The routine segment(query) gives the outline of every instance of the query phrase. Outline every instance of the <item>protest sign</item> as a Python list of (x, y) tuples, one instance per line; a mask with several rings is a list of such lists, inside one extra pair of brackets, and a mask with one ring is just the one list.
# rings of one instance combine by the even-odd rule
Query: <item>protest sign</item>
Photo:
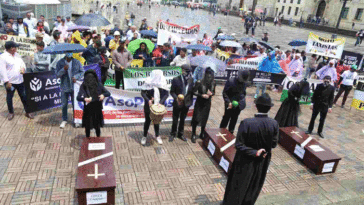
[[(294, 78), (290, 77), (287, 76), (283, 81), (282, 83), (283, 87), (282, 94), (280, 100), (282, 103), (287, 97), (288, 99), (288, 90), (296, 83), (301, 81), (301, 79)], [(322, 83), (322, 81), (320, 80), (308, 79), (307, 81), (309, 82), (310, 86), (310, 95), (308, 96), (302, 96), (300, 100), (300, 104), (311, 104), (311, 99), (312, 95), (318, 84)]]
[(346, 39), (344, 38), (340, 38), (332, 39), (321, 37), (310, 32), (307, 43), (306, 48), (306, 53), (317, 54), (317, 55), (326, 56), (328, 57), (340, 59), (342, 55)]
[[(145, 121), (144, 114), (144, 100), (140, 92), (136, 92), (118, 89), (107, 87), (106, 89), (111, 93), (111, 97), (106, 97), (103, 102), (103, 110), (104, 120), (105, 124), (113, 124), (136, 123), (142, 123)], [(82, 120), (84, 104), (83, 102), (78, 102), (76, 99), (78, 93), (82, 82), (76, 82), (74, 85), (74, 123), (81, 124)], [(163, 120), (166, 121), (172, 121), (173, 101), (173, 97), (169, 96), (165, 104), (167, 112)], [(193, 113), (194, 104), (189, 110), (187, 116), (187, 120), (191, 120)]]
[(23, 75), (24, 81), (24, 85), (26, 90), (27, 102), (27, 111), (31, 113), (38, 111), (57, 107), (61, 106), (61, 99), (60, 78), (57, 77), (53, 71), (45, 71), (47, 72), (30, 73), (26, 73)]
[(1, 34), (0, 37), (0, 51), (2, 54), (5, 50), (5, 42), (9, 41), (13, 41), (20, 45), (19, 46), (17, 50), (17, 53), (22, 56), (34, 56), (34, 52), (36, 48), (36, 44), (35, 46), (36, 40), (34, 39), (25, 37), (9, 35), (5, 34)]
[(217, 57), (218, 59), (224, 62), (230, 58), (230, 53), (223, 51), (219, 50), (221, 49), (216, 49)]
[(182, 74), (181, 68), (179, 67), (145, 67), (143, 68), (129, 68), (125, 69), (123, 77), (124, 77), (124, 89), (127, 90), (140, 91), (145, 81), (150, 75), (153, 70), (157, 69), (162, 70), (167, 81), (167, 84), (169, 88), (170, 86), (173, 78)]
[(364, 82), (364, 75), (359, 75), (358, 78), (359, 83), (360, 82)]
[(158, 38), (157, 43), (158, 45), (162, 45), (169, 42), (171, 43), (176, 42), (174, 43), (189, 42), (193, 42), (197, 41), (198, 37), (198, 34), (200, 30), (200, 26), (199, 25), (195, 25), (191, 27), (186, 27), (180, 26), (175, 24), (160, 20), (159, 22), (158, 31)]
[(351, 51), (346, 51), (344, 50), (342, 54), (341, 59), (342, 60), (344, 61), (344, 65), (349, 65), (349, 66), (353, 65), (357, 65), (359, 69), (362, 62), (363, 56), (363, 55), (359, 53), (349, 52)]
[(139, 68), (143, 67), (143, 61), (144, 63), (143, 59), (133, 59), (131, 62), (131, 67), (138, 67), (136, 68), (140, 67)]
[(353, 101), (352, 102), (351, 106), (356, 109), (360, 110), (364, 110), (364, 82), (358, 82), (356, 89), (354, 93)]

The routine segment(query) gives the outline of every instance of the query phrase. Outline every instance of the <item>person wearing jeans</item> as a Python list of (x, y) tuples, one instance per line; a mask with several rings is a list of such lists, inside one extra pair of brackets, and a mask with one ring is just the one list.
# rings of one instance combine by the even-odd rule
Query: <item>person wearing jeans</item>
[[(119, 47), (115, 50), (112, 53), (112, 62), (115, 66), (115, 87), (116, 89), (120, 89), (120, 84), (123, 80), (123, 70), (130, 66), (132, 59), (133, 61), (133, 57), (131, 54), (125, 47), (125, 41), (119, 41)], [(124, 87), (124, 82), (123, 85)]]
[(62, 122), (60, 126), (61, 130), (62, 129), (66, 126), (68, 118), (68, 100), (70, 96), (72, 100), (72, 106), (74, 103), (73, 95), (74, 89), (74, 84), (77, 80), (81, 80), (82, 79), (84, 74), (84, 70), (82, 65), (80, 61), (72, 57), (73, 53), (67, 53), (65, 58), (60, 59), (57, 64), (56, 69), (56, 74), (61, 80), (61, 86), (60, 84), (61, 89), (62, 115)]
[(4, 82), (5, 87), (7, 95), (6, 100), (8, 108), (8, 112), (9, 112), (7, 117), (9, 121), (14, 118), (13, 97), (16, 89), (20, 97), (22, 103), (26, 112), (25, 116), (31, 119), (35, 118), (32, 114), (27, 112), (25, 88), (23, 82), (23, 74), (25, 71), (25, 64), (18, 53), (16, 52), (19, 45), (12, 41), (5, 42), (5, 52), (0, 55), (0, 80)]

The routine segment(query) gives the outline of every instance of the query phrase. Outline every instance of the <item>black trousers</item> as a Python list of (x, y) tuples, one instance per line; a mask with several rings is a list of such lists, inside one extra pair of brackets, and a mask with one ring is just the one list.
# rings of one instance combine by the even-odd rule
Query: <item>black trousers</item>
[(184, 132), (184, 126), (186, 117), (189, 110), (189, 107), (182, 106), (184, 107), (173, 106), (173, 121), (171, 134), (172, 136), (176, 136), (178, 122), (179, 122), (178, 131), (178, 137), (183, 136)]
[[(101, 129), (99, 125), (98, 127), (95, 127), (96, 135), (98, 137), (100, 137), (101, 133)], [(89, 127), (85, 127), (86, 137), (90, 137), (90, 133), (91, 129)]]
[(8, 112), (12, 114), (14, 114), (13, 99), (15, 91), (17, 91), (26, 112), (27, 113), (28, 113), (27, 110), (26, 100), (27, 100), (26, 94), (25, 87), (23, 83), (19, 84), (12, 84), (13, 90), (9, 89), (8, 90), (5, 86), (6, 86), (4, 83), (4, 87), (5, 87), (7, 95), (6, 96), (6, 100), (8, 108)]
[(334, 100), (334, 104), (336, 104), (337, 100), (339, 99), (343, 92), (344, 92), (344, 94), (342, 102), (342, 106), (344, 106), (346, 101), (349, 94), (352, 89), (352, 86), (341, 85), (339, 90)]
[(314, 128), (315, 120), (318, 114), (320, 114), (320, 118), (319, 122), (318, 133), (322, 133), (326, 117), (328, 112), (328, 108), (322, 108), (320, 109), (314, 106), (313, 109), (313, 111), (311, 119), (309, 126), (308, 131), (312, 132)]
[(115, 87), (116, 89), (120, 89), (120, 83), (122, 83), (122, 89), (124, 89), (123, 74), (123, 73), (124, 72), (115, 70)]
[(224, 115), (220, 124), (220, 128), (226, 128), (228, 125), (229, 123), (229, 127), (228, 129), (233, 135), (235, 127), (239, 116), (241, 111), (242, 110), (234, 108), (232, 109), (226, 109), (228, 108), (226, 105)]
[[(147, 137), (148, 131), (151, 123), (150, 114), (150, 108), (148, 107), (144, 107), (145, 120), (144, 127), (144, 135), (142, 136)], [(154, 128), (156, 137), (160, 136), (159, 135), (159, 124), (154, 124)]]

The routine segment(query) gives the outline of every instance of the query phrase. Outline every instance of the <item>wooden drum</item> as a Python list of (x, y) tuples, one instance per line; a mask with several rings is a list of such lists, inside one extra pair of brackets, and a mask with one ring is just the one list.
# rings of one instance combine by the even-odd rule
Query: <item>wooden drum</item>
[(164, 105), (158, 104), (157, 105), (153, 104), (150, 108), (150, 118), (153, 124), (160, 124), (164, 116), (167, 112), (167, 111)]

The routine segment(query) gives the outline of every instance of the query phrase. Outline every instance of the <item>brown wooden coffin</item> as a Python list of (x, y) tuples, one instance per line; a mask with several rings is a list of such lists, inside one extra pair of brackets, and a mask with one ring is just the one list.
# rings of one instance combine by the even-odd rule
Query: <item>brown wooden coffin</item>
[[(80, 205), (93, 204), (115, 204), (115, 195), (116, 181), (115, 177), (113, 161), (112, 138), (108, 137), (99, 137), (95, 138), (86, 138), (83, 140), (79, 157), (78, 171), (77, 178), (76, 189), (78, 196), (78, 201)], [(103, 145), (103, 142), (105, 146), (104, 150), (89, 150), (89, 146), (94, 146), (94, 149), (102, 149)], [(97, 172), (97, 180), (95, 175)]]
[(322, 145), (315, 139), (304, 133), (305, 132), (296, 127), (284, 127), (280, 129), (280, 137), (279, 142), (286, 150), (292, 154), (301, 161), (310, 169), (315, 173), (318, 174), (334, 173), (341, 158), (334, 153), (326, 147)]
[[(236, 151), (235, 146), (235, 136), (228, 131), (228, 130), (224, 128), (219, 128), (213, 129), (209, 128), (211, 129), (205, 129), (205, 138), (203, 142), (203, 146), (207, 149), (212, 156), (215, 162), (216, 162), (227, 174), (230, 169), (232, 165), (235, 155)], [(214, 150), (213, 153), (212, 152), (211, 154), (212, 150)]]

